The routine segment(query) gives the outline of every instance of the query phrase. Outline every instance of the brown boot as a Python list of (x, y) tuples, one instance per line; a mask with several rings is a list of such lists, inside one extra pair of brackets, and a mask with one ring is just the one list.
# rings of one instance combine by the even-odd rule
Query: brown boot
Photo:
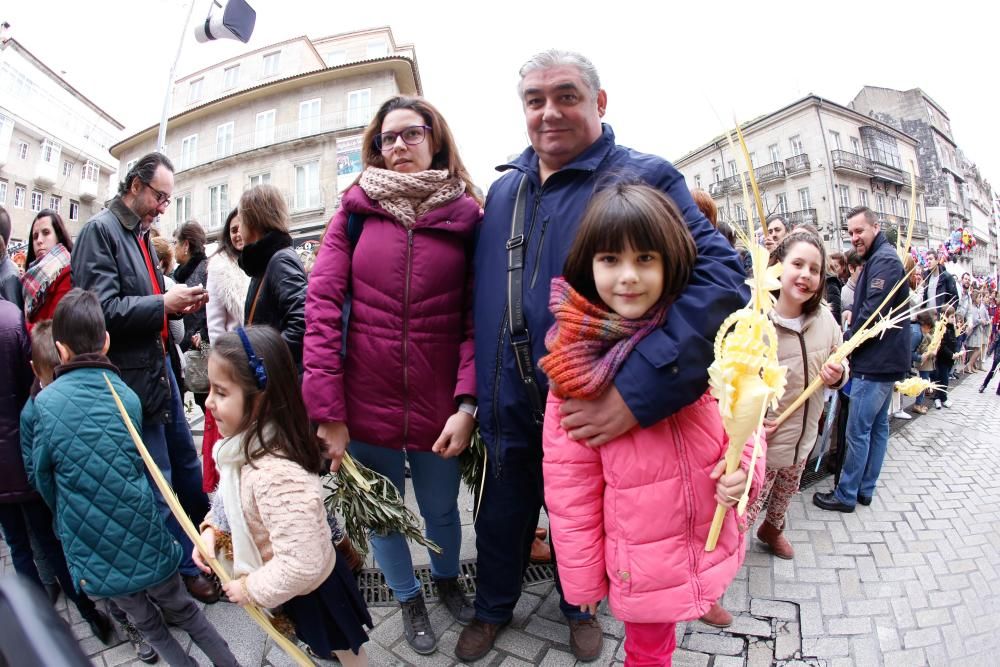
[(714, 627), (721, 628), (729, 627), (733, 621), (733, 617), (719, 602), (715, 602), (709, 610), (699, 619), (701, 622)]
[(338, 557), (343, 557), (353, 573), (356, 575), (360, 573), (364, 565), (364, 561), (355, 548), (349, 537), (345, 534), (343, 538), (335, 544), (335, 549)]
[(766, 520), (761, 525), (757, 532), (757, 538), (768, 546), (774, 555), (777, 557), (788, 560), (792, 559), (794, 555), (793, 547), (783, 535), (781, 529), (775, 527)]
[(530, 554), (530, 562), (537, 564), (545, 564), (551, 562), (551, 549), (547, 543), (536, 537), (532, 544)]
[(570, 630), (570, 646), (573, 654), (580, 662), (591, 662), (600, 657), (603, 644), (603, 633), (599, 621), (595, 618), (588, 618), (579, 620), (567, 619)]
[(455, 656), (462, 662), (473, 662), (485, 656), (493, 647), (497, 634), (507, 623), (497, 624), (485, 622), (475, 617), (471, 623), (462, 630), (455, 649)]

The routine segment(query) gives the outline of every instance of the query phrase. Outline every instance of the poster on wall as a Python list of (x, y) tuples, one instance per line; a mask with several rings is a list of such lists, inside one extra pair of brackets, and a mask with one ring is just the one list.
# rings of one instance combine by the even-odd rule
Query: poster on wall
[(337, 189), (340, 194), (350, 186), (362, 171), (362, 159), (361, 155), (362, 135), (337, 139)]

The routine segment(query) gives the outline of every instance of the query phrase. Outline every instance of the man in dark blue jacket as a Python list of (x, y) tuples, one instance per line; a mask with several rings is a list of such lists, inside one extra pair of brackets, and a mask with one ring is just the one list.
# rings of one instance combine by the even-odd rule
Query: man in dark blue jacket
[[(611, 127), (601, 124), (608, 98), (590, 61), (576, 53), (550, 51), (538, 54), (522, 67), (519, 89), (531, 145), (513, 162), (498, 167), (506, 173), (491, 186), (476, 249), (474, 310), (480, 429), (488, 448), (489, 466), (477, 528), (478, 577), (475, 620), (462, 633), (455, 651), (461, 660), (475, 660), (488, 653), (500, 628), (510, 621), (519, 596), (540, 507), (543, 503), (541, 425), (548, 382), (536, 363), (545, 354), (544, 337), (554, 320), (548, 308), (551, 278), (559, 276), (585, 207), (594, 191), (619, 179), (642, 180), (668, 194), (683, 213), (697, 245), (698, 258), (687, 289), (672, 305), (666, 325), (640, 342), (620, 370), (612, 388), (595, 401), (566, 401), (563, 424), (573, 438), (598, 447), (638, 424), (645, 427), (667, 418), (705, 393), (715, 334), (725, 317), (746, 304), (749, 296), (737, 254), (697, 208), (680, 173), (664, 159), (617, 145)], [(589, 615), (562, 600), (560, 606), (570, 625), (570, 645), (579, 660), (596, 660), (602, 645), (600, 625)], [(522, 181), (524, 208), (516, 229), (511, 225)], [(511, 315), (525, 325), (512, 344)]]
[[(813, 503), (824, 510), (853, 512), (856, 504), (870, 505), (887, 449), (889, 430), (889, 412), (894, 383), (906, 377), (911, 362), (910, 326), (904, 325), (887, 331), (881, 338), (869, 340), (857, 348), (851, 356), (852, 381), (846, 435), (847, 447), (845, 459), (838, 485), (833, 492), (813, 494)], [(889, 304), (879, 309), (887, 294), (903, 279), (904, 269), (895, 249), (888, 243), (873, 212), (868, 207), (860, 206), (849, 211), (847, 218), (848, 230), (857, 253), (865, 261), (856, 285), (849, 338), (877, 311), (886, 316), (892, 308), (909, 304), (909, 286), (905, 283), (896, 291)]]

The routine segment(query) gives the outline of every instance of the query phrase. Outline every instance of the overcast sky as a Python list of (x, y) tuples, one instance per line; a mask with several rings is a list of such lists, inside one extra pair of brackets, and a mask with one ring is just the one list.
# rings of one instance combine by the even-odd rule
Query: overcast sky
[[(997, 45), (1000, 11), (994, 4), (960, 0), (932, 2), (858, 1), (734, 3), (721, 0), (678, 2), (499, 0), (495, 2), (410, 2), (358, 0), (249, 0), (257, 12), (257, 27), (249, 45), (229, 40), (199, 45), (187, 30), (178, 77), (245, 51), (303, 34), (313, 38), (381, 25), (391, 25), (397, 43), (414, 43), (425, 96), (442, 110), (452, 127), (472, 176), (484, 189), (495, 177), (493, 167), (524, 148), (528, 141), (515, 88), (518, 68), (534, 52), (553, 47), (580, 50), (596, 64), (609, 98), (606, 120), (613, 126), (620, 143), (673, 160), (714, 138), (735, 115), (742, 120), (773, 111), (811, 92), (846, 105), (864, 84), (902, 89), (921, 87), (949, 113), (955, 140), (998, 190), (1000, 186), (1000, 132), (998, 128), (1000, 56)], [(12, 23), (14, 37), (127, 127), (123, 137), (158, 122), (169, 72), (190, 0), (20, 0), (5, 3), (0, 19)], [(204, 19), (210, 0), (196, 0), (192, 23)]]

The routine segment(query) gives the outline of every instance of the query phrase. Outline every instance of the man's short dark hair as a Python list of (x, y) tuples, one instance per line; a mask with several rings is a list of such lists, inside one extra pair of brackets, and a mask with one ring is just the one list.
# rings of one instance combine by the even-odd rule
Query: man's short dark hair
[(765, 219), (765, 227), (769, 226), (772, 222), (777, 221), (781, 222), (785, 228), (787, 233), (789, 230), (789, 226), (786, 218), (783, 214), (777, 213), (769, 216)]
[(5, 245), (9, 242), (12, 231), (12, 225), (10, 216), (4, 207), (0, 206), (0, 237)]
[(869, 225), (873, 226), (878, 223), (878, 219), (872, 210), (867, 206), (860, 205), (853, 208), (848, 211), (845, 217), (845, 221), (848, 221), (858, 215), (864, 215), (865, 220)]
[(926, 252), (926, 256), (929, 257), (933, 256), (936, 260), (938, 257), (938, 252), (935, 250), (929, 250)]
[(143, 183), (148, 185), (153, 178), (158, 167), (162, 165), (171, 172), (176, 171), (168, 157), (158, 152), (152, 152), (145, 155), (136, 162), (128, 172), (123, 181), (120, 182), (118, 188), (118, 196), (124, 195), (130, 188), (135, 178), (137, 178)]
[(52, 331), (54, 340), (66, 346), (76, 355), (102, 352), (106, 339), (106, 331), (104, 315), (97, 297), (94, 293), (78, 287), (71, 290), (61, 299), (54, 312)]

